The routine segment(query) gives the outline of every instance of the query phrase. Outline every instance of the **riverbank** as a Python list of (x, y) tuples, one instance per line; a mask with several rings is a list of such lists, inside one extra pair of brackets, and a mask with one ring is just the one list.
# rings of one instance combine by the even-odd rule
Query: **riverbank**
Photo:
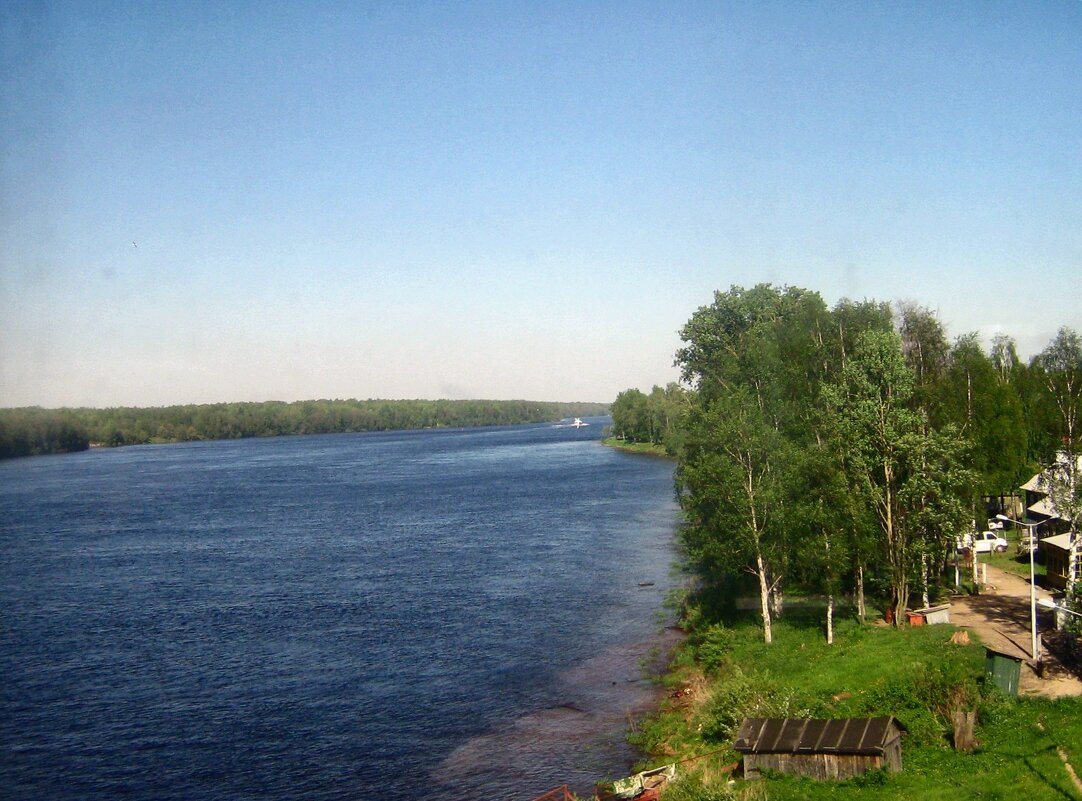
[(649, 443), (635, 442), (631, 442), (615, 437), (610, 436), (601, 440), (601, 444), (622, 451), (642, 455), (670, 459), (674, 458), (662, 446)]
[[(1010, 788), (1011, 796), (1037, 801), (1080, 797), (1067, 766), (1082, 766), (1082, 698), (1007, 697), (984, 680), (984, 650), (978, 631), (968, 630), (968, 641), (953, 636), (960, 628), (949, 624), (897, 630), (881, 622), (861, 625), (849, 609), (839, 615), (834, 646), (827, 645), (821, 631), (821, 609), (813, 603), (788, 610), (776, 623), (772, 645), (764, 644), (753, 614), (737, 614), (712, 622), (693, 608), (688, 641), (678, 652), (664, 683), (667, 693), (658, 714), (637, 724), (631, 741), (653, 756), (642, 767), (682, 761), (709, 752), (666, 793), (669, 801), (705, 801), (720, 798), (740, 798), (829, 799), (872, 799), (923, 798), (960, 801)], [(905, 727), (902, 773), (872, 775), (843, 782), (828, 782), (777, 776), (749, 783), (737, 778), (732, 786), (726, 769), (741, 757), (731, 750), (735, 732), (745, 717), (841, 718), (894, 715)], [(952, 749), (951, 712), (977, 711), (976, 748), (971, 754)]]
[[(613, 645), (559, 673), (554, 683), (560, 689), (554, 703), (534, 710), (463, 743), (442, 762), (433, 777), (447, 797), (479, 797), (521, 799), (534, 798), (553, 787), (566, 785), (580, 798), (591, 798), (596, 782), (626, 776), (644, 756), (627, 738), (629, 722), (655, 715), (665, 694), (660, 679), (682, 634), (671, 627), (641, 639)], [(575, 757), (573, 766), (566, 757), (573, 750)], [(553, 769), (563, 761), (565, 769)]]

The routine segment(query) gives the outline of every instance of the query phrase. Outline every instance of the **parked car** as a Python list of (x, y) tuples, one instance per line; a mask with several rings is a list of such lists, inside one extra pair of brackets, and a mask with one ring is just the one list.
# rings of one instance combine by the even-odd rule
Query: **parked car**
[(1032, 529), (1028, 529), (1020, 532), (1020, 537), (1016, 552), (1021, 555), (1029, 554), (1032, 547), (1039, 542), (1038, 538), (1032, 533)]
[(959, 551), (971, 549), (978, 553), (990, 553), (994, 551), (999, 553), (1003, 553), (1008, 549), (1009, 545), (1006, 539), (992, 531), (983, 531), (979, 535), (968, 537), (956, 545)]

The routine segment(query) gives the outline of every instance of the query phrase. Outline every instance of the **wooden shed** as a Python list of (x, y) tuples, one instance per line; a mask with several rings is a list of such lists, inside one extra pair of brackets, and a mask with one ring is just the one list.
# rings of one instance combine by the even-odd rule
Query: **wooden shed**
[(742, 724), (733, 747), (744, 756), (744, 774), (746, 778), (757, 778), (763, 769), (820, 779), (845, 779), (873, 769), (884, 768), (896, 773), (902, 769), (900, 738), (906, 728), (893, 717), (871, 718), (823, 720), (816, 719), (748, 718)]
[(1070, 532), (1048, 537), (1039, 541), (1039, 551), (1044, 554), (1048, 584), (1061, 589), (1067, 586), (1068, 580), (1068, 572), (1070, 553)]

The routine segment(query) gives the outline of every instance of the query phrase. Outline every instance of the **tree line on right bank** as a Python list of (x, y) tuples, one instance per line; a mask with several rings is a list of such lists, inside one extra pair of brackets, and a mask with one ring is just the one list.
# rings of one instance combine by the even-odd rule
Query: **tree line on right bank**
[(705, 583), (729, 581), (740, 572), (753, 577), (766, 643), (787, 590), (813, 591), (827, 597), (826, 636), (832, 642), (834, 598), (849, 593), (863, 619), (867, 593), (886, 600), (900, 626), (914, 595), (924, 607), (942, 591), (942, 577), (957, 536), (986, 520), (988, 496), (1008, 496), (1039, 469), (1061, 467), (1064, 474), (1055, 489), (1056, 507), (1071, 533), (1069, 577), (1078, 576), (1082, 482), (1077, 480), (1080, 432), (1077, 418), (1082, 390), (1082, 338), (1064, 327), (1040, 354), (1023, 363), (1011, 338), (998, 334), (986, 352), (977, 334), (964, 334), (951, 341), (934, 313), (914, 303), (842, 300), (831, 309), (816, 291), (767, 284), (716, 292), (712, 303), (697, 310), (680, 332), (684, 346), (675, 354), (682, 380), (646, 394), (629, 388), (612, 403), (613, 433), (622, 440), (660, 445), (676, 459), (676, 492), (683, 514), (681, 541)]

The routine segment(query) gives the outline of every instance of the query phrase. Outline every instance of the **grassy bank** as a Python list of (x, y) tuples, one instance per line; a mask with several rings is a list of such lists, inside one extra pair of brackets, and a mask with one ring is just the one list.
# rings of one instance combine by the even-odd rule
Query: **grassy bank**
[(620, 450), (628, 452), (660, 457), (667, 458), (672, 458), (665, 450), (663, 446), (650, 443), (631, 442), (615, 437), (610, 436), (601, 440), (602, 444)]
[[(1077, 770), (1082, 769), (1082, 699), (1044, 700), (1007, 698), (983, 680), (984, 649), (976, 642), (964, 646), (951, 642), (952, 626), (916, 627), (902, 630), (841, 620), (833, 647), (825, 644), (818, 609), (789, 610), (777, 625), (773, 645), (764, 645), (756, 622), (748, 617), (711, 625), (692, 614), (691, 632), (666, 679), (667, 699), (657, 716), (639, 722), (632, 736), (636, 744), (652, 756), (651, 766), (714, 752), (712, 756), (685, 765), (684, 778), (666, 793), (667, 801), (712, 801), (723, 798), (772, 799), (1016, 799), (1082, 799), (1061, 759), (1060, 750)], [(875, 773), (844, 782), (825, 782), (777, 776), (757, 781), (730, 783), (722, 768), (739, 760), (730, 747), (743, 717), (858, 717), (895, 715), (909, 731), (903, 739), (903, 773)], [(949, 714), (954, 709), (979, 710), (978, 749), (968, 754), (952, 750)]]

